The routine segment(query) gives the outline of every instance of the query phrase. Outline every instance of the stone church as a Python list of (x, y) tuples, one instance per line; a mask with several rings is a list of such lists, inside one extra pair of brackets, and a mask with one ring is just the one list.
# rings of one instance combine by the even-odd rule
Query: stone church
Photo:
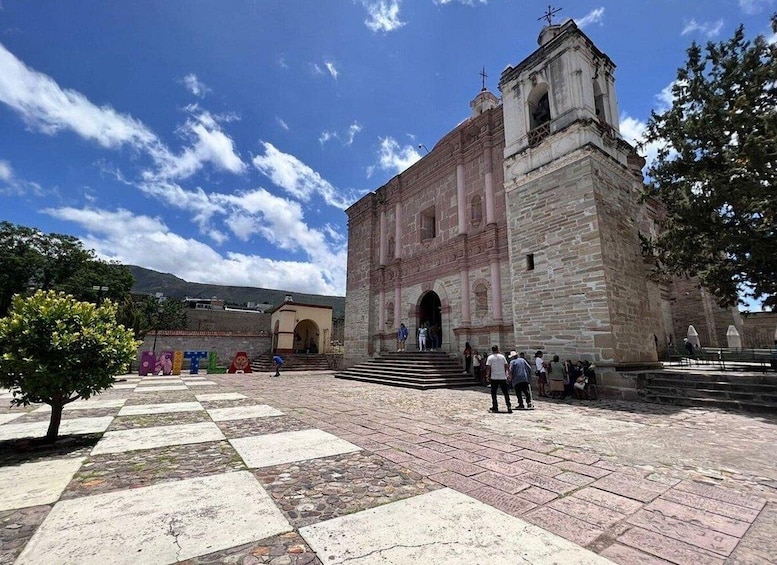
[(607, 387), (621, 389), (617, 370), (654, 365), (669, 340), (682, 341), (690, 324), (694, 324), (703, 345), (724, 345), (728, 324), (742, 325), (736, 312), (718, 308), (712, 299), (691, 281), (653, 281), (649, 276), (651, 261), (643, 256), (638, 233), (653, 233), (662, 210), (659, 202), (641, 200), (643, 158), (620, 135), (613, 63), (571, 20), (541, 30), (538, 49), (517, 65), (504, 68), (499, 85), (501, 100), (485, 88), (470, 102), (471, 116), (442, 138), (421, 160), (348, 208), (349, 229), (346, 302), (345, 363), (346, 367), (396, 348), (396, 330), (401, 322), (409, 328), (408, 350), (417, 349), (414, 337), (420, 325), (438, 326), (443, 350), (459, 354), (467, 341), (481, 352), (498, 343), (503, 350), (541, 351), (564, 358), (592, 360)]

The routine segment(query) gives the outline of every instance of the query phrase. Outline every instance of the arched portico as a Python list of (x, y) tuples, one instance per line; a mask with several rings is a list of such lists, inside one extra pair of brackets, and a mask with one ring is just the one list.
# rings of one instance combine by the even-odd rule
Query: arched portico
[(298, 322), (294, 330), (294, 351), (298, 353), (319, 353), (321, 350), (321, 333), (318, 324), (311, 319), (303, 319)]

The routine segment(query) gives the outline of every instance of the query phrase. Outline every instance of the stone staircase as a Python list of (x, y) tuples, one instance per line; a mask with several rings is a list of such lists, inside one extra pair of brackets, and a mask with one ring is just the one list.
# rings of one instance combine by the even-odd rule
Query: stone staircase
[[(281, 356), (285, 359), (281, 370), (282, 372), (291, 371), (307, 371), (330, 370), (330, 365), (326, 355), (322, 354), (290, 354)], [(273, 370), (272, 359), (272, 354), (268, 352), (259, 356), (254, 357), (251, 362), (252, 371), (257, 372), (267, 372)]]
[(720, 372), (707, 373), (684, 370), (682, 371), (662, 371), (641, 373), (637, 374), (637, 393), (644, 401), (685, 406), (710, 406), (729, 410), (768, 413), (777, 414), (777, 374), (734, 373), (728, 374)]
[(468, 387), (476, 385), (473, 377), (464, 373), (460, 362), (444, 352), (384, 352), (379, 356), (360, 364), (335, 373), (336, 378), (418, 389)]

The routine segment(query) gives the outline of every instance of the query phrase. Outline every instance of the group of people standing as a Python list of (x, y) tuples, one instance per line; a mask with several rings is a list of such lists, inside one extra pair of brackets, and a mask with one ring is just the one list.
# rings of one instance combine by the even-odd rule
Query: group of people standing
[[(588, 361), (582, 360), (574, 363), (569, 359), (562, 363), (557, 354), (549, 361), (543, 360), (543, 352), (538, 350), (535, 354), (533, 366), (527, 359), (524, 352), (510, 351), (508, 358), (499, 352), (498, 346), (494, 345), (489, 356), (484, 357), (467, 342), (464, 349), (465, 373), (469, 373), (471, 368), (476, 380), (490, 387), (492, 402), (491, 412), (499, 412), (497, 393), (501, 390), (505, 400), (507, 412), (512, 413), (510, 389), (514, 388), (518, 403), (518, 409), (533, 409), (531, 386), (532, 372), (537, 378), (539, 396), (550, 398), (563, 399), (569, 396), (581, 399), (596, 399), (596, 376), (593, 365)], [(547, 391), (550, 383), (550, 395)]]
[[(418, 327), (416, 332), (419, 351), (433, 351), (439, 349), (442, 343), (442, 335), (441, 328), (437, 325), (431, 325), (427, 322)], [(409, 334), (408, 328), (402, 322), (397, 332), (397, 352), (406, 351), (406, 344)]]

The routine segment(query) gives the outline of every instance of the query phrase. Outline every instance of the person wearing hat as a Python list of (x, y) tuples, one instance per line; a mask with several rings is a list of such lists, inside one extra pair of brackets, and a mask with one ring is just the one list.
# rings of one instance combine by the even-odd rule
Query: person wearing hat
[(518, 409), (524, 409), (524, 404), (523, 399), (526, 398), (526, 409), (534, 409), (532, 399), (530, 386), (531, 374), (532, 370), (531, 366), (525, 358), (525, 353), (516, 354), (513, 350), (510, 355), (512, 359), (510, 362), (508, 371), (510, 376), (511, 385), (515, 390), (518, 402)]

